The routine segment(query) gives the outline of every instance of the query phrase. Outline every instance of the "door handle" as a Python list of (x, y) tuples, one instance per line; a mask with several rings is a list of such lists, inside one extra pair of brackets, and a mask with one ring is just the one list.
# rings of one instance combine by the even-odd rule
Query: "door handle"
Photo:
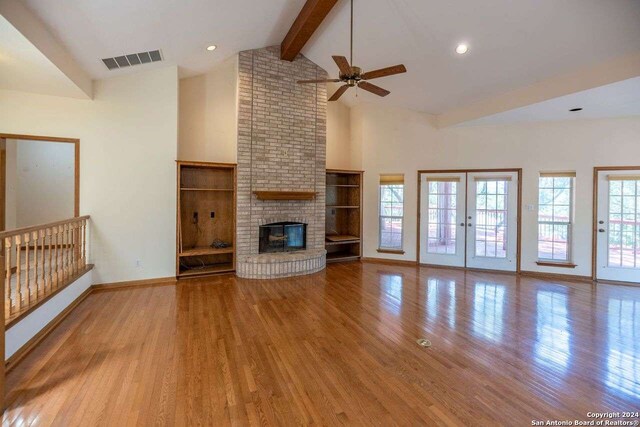
[(459, 224), (461, 225), (459, 226), (464, 227), (465, 225), (465, 223), (463, 222)]
[(604, 233), (605, 231), (605, 229), (601, 228), (598, 230), (600, 233)]
[(470, 223), (467, 224), (469, 228), (470, 227), (473, 225)]

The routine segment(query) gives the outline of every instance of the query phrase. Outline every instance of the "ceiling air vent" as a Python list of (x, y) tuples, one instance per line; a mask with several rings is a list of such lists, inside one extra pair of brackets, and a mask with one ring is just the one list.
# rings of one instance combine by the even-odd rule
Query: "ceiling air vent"
[(130, 54), (109, 58), (102, 59), (102, 60), (106, 67), (110, 70), (154, 62), (158, 62), (163, 60), (162, 55), (160, 50), (155, 50), (153, 51), (143, 52), (135, 54)]

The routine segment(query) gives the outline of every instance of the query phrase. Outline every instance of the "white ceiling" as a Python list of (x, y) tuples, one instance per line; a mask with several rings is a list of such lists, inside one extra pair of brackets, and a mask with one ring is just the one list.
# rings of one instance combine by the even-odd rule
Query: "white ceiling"
[[(437, 114), (574, 70), (599, 63), (640, 50), (640, 0), (447, 0), (355, 0), (355, 64), (369, 70), (403, 62), (409, 70), (407, 74), (380, 79), (376, 83), (392, 91), (388, 97), (381, 99), (360, 90), (359, 101), (378, 102)], [(205, 72), (238, 51), (280, 43), (305, 0), (185, 0), (25, 0), (27, 5), (43, 20), (93, 78), (101, 78), (162, 65), (153, 64), (108, 72), (100, 58), (161, 48), (167, 63), (180, 65), (182, 77)], [(330, 56), (338, 54), (348, 56), (348, 0), (341, 0), (303, 50), (304, 54), (334, 75), (338, 72)], [(466, 41), (470, 47), (469, 53), (461, 57), (453, 52), (459, 41)], [(350, 91), (343, 97), (347, 103), (355, 102), (354, 91)], [(219, 46), (215, 52), (207, 52), (204, 48), (212, 42)]]
[[(486, 125), (529, 122), (552, 121), (582, 119), (607, 118), (636, 115), (640, 115), (640, 77), (638, 77), (557, 98), (474, 120), (465, 123), (465, 125)], [(584, 108), (578, 112), (569, 112), (573, 108)]]
[(58, 96), (85, 98), (85, 94), (74, 84), (48, 59), (2, 16), (0, 16), (0, 89), (14, 90)]

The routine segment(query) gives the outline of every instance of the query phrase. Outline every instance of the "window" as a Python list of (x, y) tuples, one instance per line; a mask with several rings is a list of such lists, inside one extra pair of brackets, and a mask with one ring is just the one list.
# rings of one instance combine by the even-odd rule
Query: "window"
[(476, 193), (475, 215), (476, 219), (475, 250), (475, 256), (479, 257), (500, 258), (507, 258), (508, 214), (508, 196), (509, 182), (512, 178), (508, 177), (497, 177), (493, 178), (479, 177), (475, 179)]
[(428, 192), (428, 230), (427, 253), (456, 255), (457, 211), (457, 195), (459, 184), (459, 178), (454, 177), (452, 178), (427, 178)]
[(381, 175), (380, 179), (379, 238), (379, 248), (382, 250), (388, 250), (401, 251), (403, 238), (403, 217), (404, 185), (404, 175)]
[(539, 179), (538, 239), (538, 260), (564, 263), (569, 263), (571, 259), (571, 239), (573, 215), (573, 191), (575, 176), (574, 172), (565, 173), (541, 173)]
[(640, 268), (640, 176), (626, 175), (608, 175), (609, 187), (608, 226), (608, 266), (622, 268)]

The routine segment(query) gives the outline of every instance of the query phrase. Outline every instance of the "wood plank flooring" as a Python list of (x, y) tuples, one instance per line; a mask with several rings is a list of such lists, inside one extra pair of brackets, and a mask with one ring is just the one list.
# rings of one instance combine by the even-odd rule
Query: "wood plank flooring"
[[(137, 425), (464, 425), (532, 425), (532, 420), (586, 420), (588, 411), (640, 411), (640, 288), (545, 281), (509, 275), (353, 262), (330, 265), (326, 271), (309, 276), (268, 281), (246, 280), (228, 276), (179, 282), (175, 285), (97, 292), (89, 296), (41, 345), (7, 376), (7, 406), (2, 425), (116, 426)], [(417, 338), (431, 339), (433, 347), (426, 349), (416, 345)]]

